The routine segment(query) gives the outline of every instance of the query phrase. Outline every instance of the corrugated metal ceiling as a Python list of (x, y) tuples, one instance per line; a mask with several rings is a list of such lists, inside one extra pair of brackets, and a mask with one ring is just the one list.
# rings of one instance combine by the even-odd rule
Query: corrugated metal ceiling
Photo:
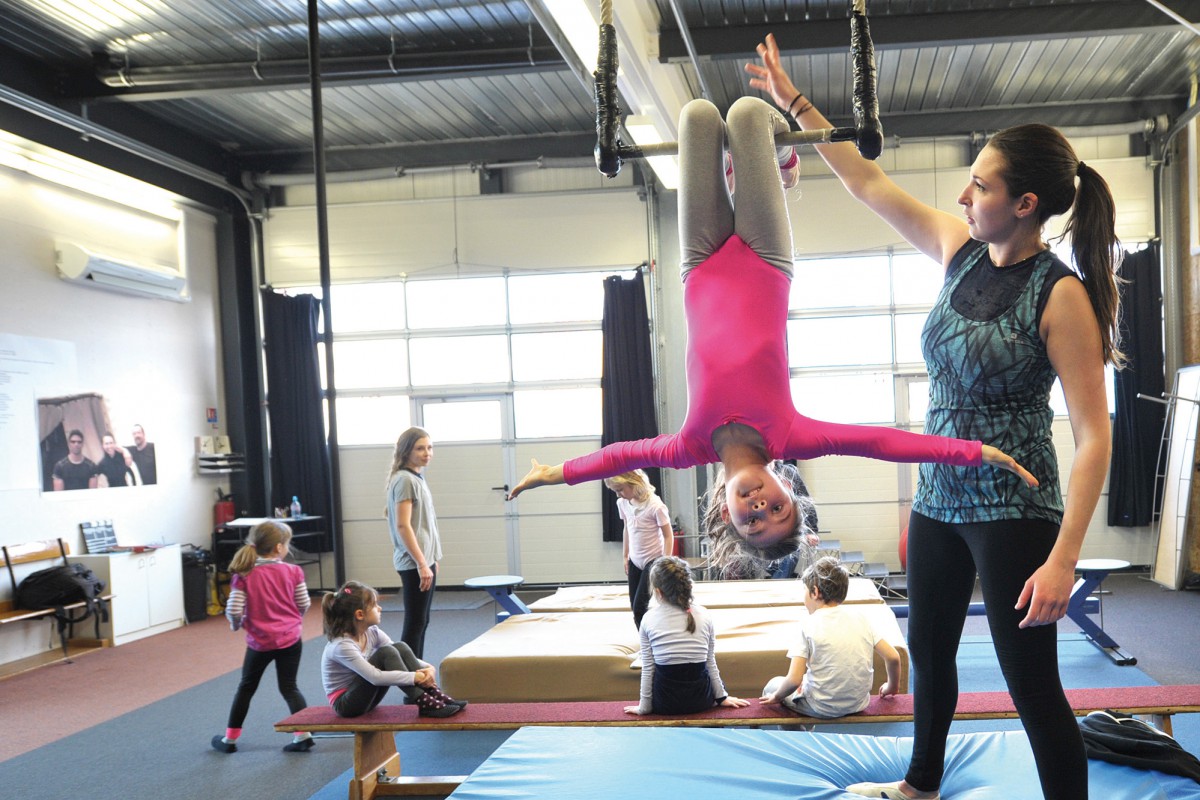
[[(12, 98), (33, 98), (226, 174), (311, 169), (312, 133), (307, 67), (308, 34), (305, 3), (261, 0), (74, 0), (7, 0), (0, 9), (0, 85), (10, 90), (0, 108), (0, 128), (14, 114)], [(553, 36), (536, 21), (540, 0), (328, 0), (319, 4), (327, 167), (332, 170), (556, 157), (589, 157), (595, 143), (592, 93), (560, 55)], [(968, 133), (1032, 119), (1070, 126), (1134, 121), (1182, 113), (1200, 56), (1200, 36), (1143, 0), (1079, 1), (883, 0), (869, 4), (877, 54), (882, 118), (888, 135), (913, 136)], [(767, 31), (776, 33), (794, 79), (838, 122), (849, 118), (848, 4), (842, 0), (617, 0), (618, 13), (637, 2), (658, 28), (647, 30), (662, 60), (694, 97), (701, 95), (701, 79), (722, 109), (748, 90), (742, 66)], [(1200, 20), (1200, 0), (1168, 0), (1173, 11), (1184, 19)], [(698, 54), (698, 76), (676, 22), (678, 8)]]

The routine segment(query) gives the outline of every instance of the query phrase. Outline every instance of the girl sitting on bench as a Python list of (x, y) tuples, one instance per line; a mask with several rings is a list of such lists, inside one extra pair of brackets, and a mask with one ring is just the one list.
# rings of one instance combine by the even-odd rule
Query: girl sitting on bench
[(325, 633), (328, 639), (322, 658), (322, 679), (325, 692), (335, 713), (343, 717), (355, 717), (366, 713), (380, 704), (389, 689), (398, 686), (417, 707), (419, 716), (440, 718), (452, 716), (467, 705), (467, 701), (457, 701), (442, 692), (436, 682), (436, 668), (416, 657), (404, 641), (394, 642), (379, 626), (382, 609), (375, 589), (355, 581), (348, 581), (335, 592), (326, 594), (322, 601)]

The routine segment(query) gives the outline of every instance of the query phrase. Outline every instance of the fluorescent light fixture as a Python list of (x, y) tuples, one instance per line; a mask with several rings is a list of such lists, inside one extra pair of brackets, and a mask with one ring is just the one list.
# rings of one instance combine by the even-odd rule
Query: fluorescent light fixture
[[(625, 119), (625, 130), (636, 144), (643, 146), (662, 143), (666, 141), (655, 119), (647, 115), (631, 115)], [(665, 189), (678, 190), (680, 170), (677, 156), (657, 156), (646, 159)]]
[(542, 0), (543, 5), (553, 18), (580, 60), (590, 73), (596, 70), (599, 41), (599, 19), (593, 15), (591, 8), (599, 4), (585, 2), (581, 0)]
[(0, 130), (0, 166), (9, 168), (74, 191), (176, 222), (182, 217), (174, 195), (150, 184), (46, 147)]

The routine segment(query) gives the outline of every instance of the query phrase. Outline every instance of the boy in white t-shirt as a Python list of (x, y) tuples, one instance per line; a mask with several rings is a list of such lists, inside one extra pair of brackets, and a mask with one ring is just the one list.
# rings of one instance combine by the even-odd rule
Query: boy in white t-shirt
[(810, 616), (803, 622), (800, 640), (787, 652), (792, 664), (786, 676), (777, 676), (767, 683), (759, 700), (763, 703), (781, 703), (797, 713), (818, 718), (835, 718), (860, 711), (868, 705), (873, 679), (873, 654), (878, 653), (886, 664), (887, 680), (880, 688), (880, 697), (896, 694), (900, 672), (900, 658), (894, 647), (874, 630), (869, 619), (852, 606), (842, 606), (848, 591), (849, 573), (834, 557), (824, 557), (806, 569), (801, 578), (805, 586), (805, 606)]

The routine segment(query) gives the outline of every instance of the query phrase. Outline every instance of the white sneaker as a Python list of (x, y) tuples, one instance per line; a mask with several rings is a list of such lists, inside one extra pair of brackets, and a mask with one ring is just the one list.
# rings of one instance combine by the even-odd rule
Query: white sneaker
[[(881, 798), (885, 800), (914, 800), (901, 791), (899, 787), (900, 781), (888, 783), (863, 782), (846, 787), (846, 792), (868, 798)], [(940, 794), (936, 793), (928, 800), (940, 800)]]

